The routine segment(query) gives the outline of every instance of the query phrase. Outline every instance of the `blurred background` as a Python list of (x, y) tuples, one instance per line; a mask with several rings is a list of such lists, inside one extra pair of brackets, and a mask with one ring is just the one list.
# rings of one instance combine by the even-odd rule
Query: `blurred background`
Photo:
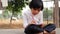
[[(23, 28), (23, 23), (22, 14), (25, 10), (29, 9), (29, 6), (28, 6), (31, 0), (0, 0), (0, 29), (14, 29)], [(60, 17), (59, 19), (60, 15), (60, 11), (59, 13), (60, 9), (60, 0), (43, 0), (44, 6), (43, 14), (44, 24), (54, 23), (59, 29), (60, 25)]]

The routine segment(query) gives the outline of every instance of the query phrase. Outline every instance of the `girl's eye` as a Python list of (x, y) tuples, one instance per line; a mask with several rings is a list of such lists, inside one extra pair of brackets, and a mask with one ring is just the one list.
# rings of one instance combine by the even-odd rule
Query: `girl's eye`
[(36, 8), (33, 10), (38, 10), (36, 11), (40, 12), (40, 9), (36, 9)]

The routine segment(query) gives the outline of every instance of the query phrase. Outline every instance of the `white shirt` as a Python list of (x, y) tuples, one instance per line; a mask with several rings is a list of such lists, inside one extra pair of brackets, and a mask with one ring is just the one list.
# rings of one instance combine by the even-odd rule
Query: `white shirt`
[(33, 17), (36, 22), (36, 24), (43, 24), (43, 11), (40, 11), (39, 14), (36, 15), (32, 17), (32, 14), (30, 9), (26, 10), (25, 10), (22, 15), (23, 15), (23, 22), (24, 20), (23, 24), (24, 28), (29, 24), (30, 24), (33, 19)]

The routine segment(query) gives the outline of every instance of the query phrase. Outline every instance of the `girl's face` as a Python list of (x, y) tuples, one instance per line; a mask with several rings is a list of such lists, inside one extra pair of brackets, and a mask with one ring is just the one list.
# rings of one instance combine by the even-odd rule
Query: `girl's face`
[(40, 12), (40, 8), (38, 9), (34, 9), (32, 8), (31, 10), (33, 15), (35, 15), (39, 13)]

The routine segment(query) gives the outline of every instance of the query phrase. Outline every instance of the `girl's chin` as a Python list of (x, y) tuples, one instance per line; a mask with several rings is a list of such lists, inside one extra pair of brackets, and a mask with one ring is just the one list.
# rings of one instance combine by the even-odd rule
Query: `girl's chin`
[(34, 14), (32, 15), (36, 15), (38, 14)]

